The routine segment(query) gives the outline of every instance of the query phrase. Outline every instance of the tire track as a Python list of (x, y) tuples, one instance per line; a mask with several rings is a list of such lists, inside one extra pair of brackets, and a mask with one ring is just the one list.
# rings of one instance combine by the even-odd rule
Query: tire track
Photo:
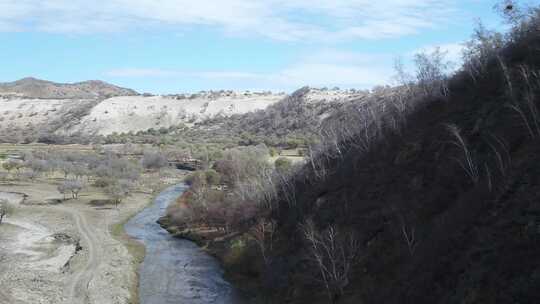
[(86, 245), (88, 254), (88, 258), (83, 270), (76, 274), (75, 276), (68, 286), (68, 294), (65, 303), (71, 304), (80, 303), (89, 303), (88, 290), (89, 285), (95, 273), (101, 262), (101, 255), (97, 252), (101, 249), (99, 243), (96, 239), (95, 236), (88, 227), (85, 217), (81, 212), (69, 208), (59, 207), (59, 209), (68, 213), (74, 218), (77, 229), (79, 232), (81, 239)]

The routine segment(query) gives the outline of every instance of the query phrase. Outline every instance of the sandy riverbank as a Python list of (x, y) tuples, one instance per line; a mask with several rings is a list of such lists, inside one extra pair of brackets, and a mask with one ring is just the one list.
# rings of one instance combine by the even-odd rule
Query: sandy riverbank
[[(122, 203), (118, 209), (111, 205), (90, 204), (91, 200), (104, 199), (97, 189), (90, 188), (82, 193), (79, 200), (70, 200), (57, 204), (48, 204), (60, 198), (55, 185), (46, 182), (0, 185), (0, 198), (8, 199), (16, 211), (0, 225), (0, 304), (37, 303), (84, 303), (115, 304), (137, 302), (134, 298), (137, 282), (137, 267), (141, 256), (129, 253), (140, 249), (122, 233), (121, 224), (145, 207), (152, 200), (152, 195), (136, 192)], [(21, 194), (26, 194), (24, 201)]]

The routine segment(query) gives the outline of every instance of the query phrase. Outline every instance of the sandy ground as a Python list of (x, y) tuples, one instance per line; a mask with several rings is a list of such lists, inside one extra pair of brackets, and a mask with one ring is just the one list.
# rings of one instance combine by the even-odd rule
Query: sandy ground
[[(134, 256), (129, 252), (125, 243), (111, 235), (111, 230), (145, 207), (151, 200), (151, 194), (135, 193), (117, 209), (110, 205), (96, 206), (89, 204), (90, 200), (100, 198), (97, 192), (91, 190), (81, 194), (80, 200), (70, 200), (57, 205), (48, 204), (49, 199), (61, 198), (54, 184), (40, 183), (13, 185), (0, 185), (0, 198), (8, 199), (15, 208), (15, 212), (0, 225), (0, 304), (39, 303), (97, 303), (101, 304), (116, 303), (133, 303), (131, 297), (137, 285), (137, 262)], [(23, 193), (28, 196), (22, 202), (23, 196), (16, 193)]]

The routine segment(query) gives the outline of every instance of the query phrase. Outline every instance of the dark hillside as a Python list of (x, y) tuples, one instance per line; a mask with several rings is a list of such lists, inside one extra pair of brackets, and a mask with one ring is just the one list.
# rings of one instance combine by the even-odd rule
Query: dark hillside
[[(395, 99), (368, 109), (356, 106), (336, 115), (341, 118), (335, 126), (335, 132), (328, 132), (324, 148), (313, 152), (312, 161), (302, 169), (280, 195), (270, 216), (277, 224), (270, 262), (260, 268), (263, 285), (279, 295), (280, 303), (328, 303), (328, 293), (320, 282), (320, 268), (308, 258), (314, 254), (313, 245), (306, 241), (308, 222), (313, 222), (315, 234), (324, 235), (329, 228), (340, 230), (342, 236), (353, 235), (358, 242), (358, 256), (349, 275), (329, 287), (332, 300), (342, 303), (540, 303), (540, 123), (538, 108), (540, 101), (540, 17), (536, 11), (531, 19), (517, 26), (502, 49), (485, 49), (481, 57), (470, 57), (470, 65), (450, 79), (448, 84), (449, 94), (431, 94), (422, 98), (417, 90), (407, 97), (407, 111), (389, 109), (397, 103)], [(348, 253), (345, 242), (335, 239), (336, 252)], [(319, 256), (326, 267), (330, 267), (332, 260), (324, 250)], [(353, 113), (361, 113), (354, 129), (350, 123), (357, 117)]]
[(375, 103), (384, 98), (396, 94), (399, 90), (389, 87), (379, 87), (374, 91), (348, 90), (333, 90), (304, 87), (294, 92), (278, 102), (265, 109), (240, 115), (234, 115), (228, 118), (220, 117), (208, 120), (196, 125), (194, 131), (207, 137), (214, 138), (226, 137), (239, 139), (239, 145), (251, 145), (263, 143), (269, 146), (303, 146), (315, 143), (319, 140), (324, 125), (328, 118), (340, 112), (345, 112), (348, 107), (359, 106), (370, 103)]

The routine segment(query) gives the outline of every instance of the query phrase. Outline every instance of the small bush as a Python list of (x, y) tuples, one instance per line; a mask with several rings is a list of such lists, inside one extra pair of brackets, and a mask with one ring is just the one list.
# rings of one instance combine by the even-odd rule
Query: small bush
[(279, 157), (274, 163), (275, 168), (278, 172), (283, 173), (285, 173), (291, 170), (292, 166), (292, 161), (289, 159), (285, 157)]
[(221, 178), (220, 174), (216, 171), (212, 169), (210, 169), (205, 171), (206, 181), (209, 185), (217, 185), (220, 183), (221, 179)]

